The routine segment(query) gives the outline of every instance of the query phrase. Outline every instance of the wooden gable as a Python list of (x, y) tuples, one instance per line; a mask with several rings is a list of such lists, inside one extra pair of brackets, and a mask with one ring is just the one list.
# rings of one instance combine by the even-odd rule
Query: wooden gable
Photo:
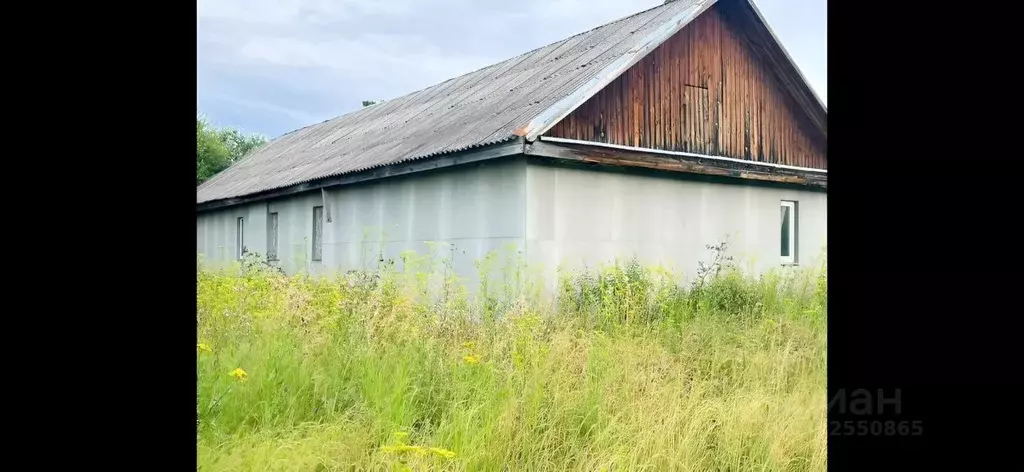
[(674, 151), (678, 151), (821, 169), (827, 169), (824, 135), (814, 127), (763, 60), (753, 53), (736, 22), (730, 20), (726, 8), (717, 3), (549, 130), (547, 136)]

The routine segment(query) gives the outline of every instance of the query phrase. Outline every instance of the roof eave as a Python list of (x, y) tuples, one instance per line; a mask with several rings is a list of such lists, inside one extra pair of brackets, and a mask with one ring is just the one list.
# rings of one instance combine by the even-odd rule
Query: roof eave
[(362, 171), (342, 174), (331, 177), (309, 181), (267, 191), (234, 197), (203, 201), (196, 204), (196, 211), (201, 212), (288, 196), (320, 189), (363, 182), (463, 165), (525, 153), (525, 144), (522, 138), (465, 150), (436, 155), (426, 158), (406, 161), (367, 169)]
[(589, 167), (594, 166), (612, 169), (635, 169), (667, 175), (680, 175), (701, 176), (747, 184), (769, 184), (827, 192), (827, 170), (768, 165), (757, 162), (713, 156), (616, 145), (603, 143), (545, 137), (526, 146), (526, 155)]

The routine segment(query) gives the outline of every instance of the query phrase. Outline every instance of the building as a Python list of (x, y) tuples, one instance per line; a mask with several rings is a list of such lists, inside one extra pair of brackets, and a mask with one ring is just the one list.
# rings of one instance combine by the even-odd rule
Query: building
[(314, 273), (362, 268), (407, 250), (426, 252), (430, 241), (454, 243), (454, 270), (473, 279), (474, 259), (513, 244), (533, 266), (547, 271), (635, 256), (644, 261), (666, 263), (692, 276), (699, 260), (707, 260), (707, 246), (729, 238), (731, 254), (758, 272), (779, 266), (813, 264), (826, 246), (826, 110), (749, 0), (675, 0), (425, 89), (286, 134), (261, 148), (197, 188), (197, 246), (207, 261), (228, 261), (239, 257), (243, 248), (264, 255), (290, 273), (303, 267)]

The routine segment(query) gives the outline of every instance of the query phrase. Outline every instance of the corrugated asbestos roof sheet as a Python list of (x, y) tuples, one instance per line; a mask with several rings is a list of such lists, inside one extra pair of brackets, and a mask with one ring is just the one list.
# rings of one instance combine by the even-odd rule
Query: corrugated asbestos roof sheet
[(680, 15), (694, 17), (715, 0), (676, 0), (425, 89), (289, 133), (269, 143), (197, 188), (197, 203), (236, 197), (289, 186), (313, 180), (486, 145), (519, 138), (515, 132), (560, 100), (568, 96), (592, 79), (606, 66), (642, 43), (646, 36)]

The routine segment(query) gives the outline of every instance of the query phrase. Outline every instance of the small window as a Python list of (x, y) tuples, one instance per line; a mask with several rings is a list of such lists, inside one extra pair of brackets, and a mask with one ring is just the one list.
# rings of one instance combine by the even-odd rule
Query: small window
[(237, 233), (236, 246), (236, 258), (240, 260), (243, 256), (245, 252), (244, 245), (244, 218), (240, 216), (237, 220), (237, 228), (236, 235)]
[(312, 261), (322, 261), (323, 217), (323, 206), (317, 206), (313, 208), (313, 227), (312, 250)]
[(268, 213), (267, 228), (267, 256), (269, 261), (278, 261), (278, 212)]
[(796, 214), (797, 208), (796, 202), (792, 201), (781, 201), (781, 264), (796, 264), (797, 232), (797, 218)]

